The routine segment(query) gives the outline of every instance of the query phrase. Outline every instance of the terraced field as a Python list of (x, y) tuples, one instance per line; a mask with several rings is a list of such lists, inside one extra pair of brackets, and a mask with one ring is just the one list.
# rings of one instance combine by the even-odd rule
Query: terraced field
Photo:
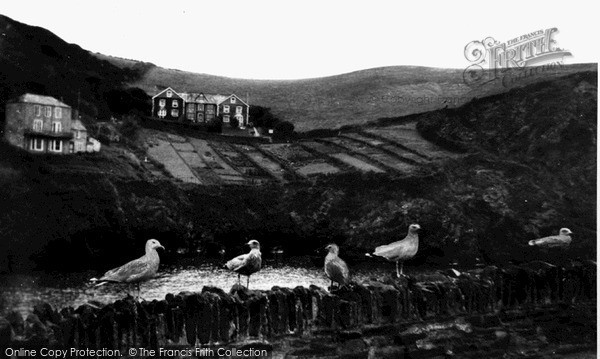
[(305, 178), (316, 175), (339, 173), (340, 169), (333, 164), (332, 161), (327, 161), (326, 159), (317, 157), (307, 151), (300, 144), (289, 144), (278, 144), (260, 145), (259, 147), (264, 151), (269, 153), (288, 168), (294, 171), (300, 176)]
[(346, 133), (333, 137), (289, 143), (261, 144), (240, 144), (173, 135), (151, 130), (144, 130), (144, 136), (148, 149), (148, 155), (155, 161), (162, 163), (172, 176), (186, 182), (206, 185), (235, 184), (249, 185), (270, 182), (306, 181), (319, 176), (341, 173), (362, 172), (410, 174), (421, 166), (425, 166), (434, 161), (441, 161), (459, 156), (458, 154), (447, 151), (424, 139), (417, 131), (415, 123), (379, 128), (372, 128), (358, 132)]
[(422, 157), (430, 159), (442, 159), (456, 156), (456, 154), (443, 150), (438, 146), (424, 139), (419, 133), (416, 128), (416, 122), (381, 128), (369, 129), (364, 132), (373, 136), (373, 137), (388, 141), (395, 145), (405, 148)]

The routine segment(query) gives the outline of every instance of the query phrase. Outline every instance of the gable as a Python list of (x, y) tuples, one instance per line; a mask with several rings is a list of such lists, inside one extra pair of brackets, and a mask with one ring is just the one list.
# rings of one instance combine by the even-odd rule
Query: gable
[[(183, 100), (183, 98), (175, 91), (170, 87), (168, 87), (151, 98), (154, 99), (158, 97), (163, 98), (172, 98), (179, 99)], [(171, 92), (171, 97), (167, 96), (169, 91)]]
[[(229, 105), (244, 105), (249, 107), (249, 105), (238, 96), (234, 94), (232, 94), (228, 96), (220, 102), (219, 101), (219, 105), (224, 105), (222, 104)], [(231, 102), (232, 98), (236, 98), (235, 102)]]
[(180, 93), (181, 97), (183, 98), (186, 103), (207, 103), (208, 101), (206, 97), (203, 93)]

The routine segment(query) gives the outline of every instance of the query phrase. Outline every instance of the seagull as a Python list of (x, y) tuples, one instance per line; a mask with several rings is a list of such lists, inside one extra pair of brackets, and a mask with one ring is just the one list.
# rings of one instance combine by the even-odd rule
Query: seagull
[[(378, 246), (372, 254), (367, 253), (366, 255), (370, 257), (375, 256), (383, 257), (389, 261), (396, 261), (396, 267), (397, 277), (403, 276), (403, 262), (408, 259), (414, 257), (418, 250), (419, 242), (418, 231), (422, 228), (417, 224), (411, 224), (408, 228), (408, 233), (406, 237), (399, 241), (391, 243), (387, 245)], [(400, 261), (400, 269), (398, 266)]]
[(137, 287), (138, 295), (139, 297), (140, 283), (148, 280), (154, 278), (159, 267), (160, 259), (156, 249), (161, 247), (164, 251), (164, 247), (155, 239), (149, 239), (145, 245), (145, 255), (139, 258), (129, 262), (119, 267), (109, 270), (100, 279), (93, 278), (89, 281), (96, 283), (96, 287), (109, 283), (118, 283), (135, 284)]
[(573, 232), (572, 232), (567, 228), (561, 228), (558, 235), (545, 237), (535, 240), (531, 240), (527, 243), (531, 246), (537, 246), (547, 248), (568, 247), (572, 240), (570, 236)]
[(347, 283), (349, 278), (349, 270), (347, 265), (339, 256), (339, 247), (335, 244), (329, 244), (325, 249), (329, 251), (325, 259), (324, 270), (327, 276), (331, 281), (331, 288), (333, 288), (333, 282), (338, 283), (338, 287)]
[(249, 253), (238, 256), (228, 261), (224, 266), (229, 269), (238, 273), (238, 285), (240, 282), (240, 275), (244, 275), (247, 276), (247, 284), (246, 288), (249, 288), (249, 279), (251, 274), (258, 272), (261, 268), (261, 258), (260, 245), (257, 240), (250, 240), (247, 244), (251, 249)]

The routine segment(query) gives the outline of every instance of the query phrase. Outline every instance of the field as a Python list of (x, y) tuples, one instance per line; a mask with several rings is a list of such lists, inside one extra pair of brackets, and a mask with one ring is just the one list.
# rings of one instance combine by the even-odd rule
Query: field
[(415, 121), (410, 123), (382, 128), (376, 128), (366, 129), (365, 132), (380, 138), (407, 149), (421, 158), (434, 159), (442, 159), (449, 156), (448, 151), (443, 150), (438, 146), (424, 139), (417, 130)]
[(250, 185), (271, 182), (285, 183), (293, 181), (307, 181), (319, 176), (353, 172), (393, 173), (408, 176), (421, 166), (426, 166), (433, 161), (455, 158), (460, 155), (442, 149), (426, 140), (417, 133), (414, 122), (400, 126), (367, 129), (362, 132), (347, 132), (334, 137), (329, 137), (292, 143), (270, 143), (240, 144), (175, 135), (148, 129), (143, 131), (143, 137), (151, 159), (163, 164), (166, 171), (176, 178), (185, 182), (208, 185), (231, 184), (241, 184)]

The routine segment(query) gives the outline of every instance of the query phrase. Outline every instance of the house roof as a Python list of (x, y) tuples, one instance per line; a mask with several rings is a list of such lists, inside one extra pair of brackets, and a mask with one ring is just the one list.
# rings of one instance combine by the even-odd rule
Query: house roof
[(86, 128), (80, 120), (76, 119), (77, 120), (73, 120), (72, 123), (71, 128), (75, 130), (86, 131), (88, 130)]
[(247, 106), (250, 106), (238, 96), (234, 94), (230, 94), (232, 95), (226, 96), (219, 102), (219, 104), (232, 97), (234, 97)]
[(206, 94), (207, 98), (211, 101), (210, 103), (220, 104), (222, 102), (229, 98), (230, 96), (218, 94)]
[(151, 98), (153, 99), (159, 96), (169, 90), (173, 92), (173, 94), (177, 96), (178, 98), (182, 98), (181, 94), (180, 94), (174, 90), (170, 87), (168, 87), (159, 92)]
[(17, 103), (33, 103), (37, 104), (55, 106), (71, 108), (68, 105), (52, 97), (28, 93), (26, 93), (17, 98), (10, 102)]
[(180, 93), (181, 97), (183, 98), (186, 103), (205, 103), (208, 101), (204, 94), (202, 93)]
[(215, 104), (218, 104), (228, 98), (230, 97), (226, 95), (216, 94), (194, 93), (180, 93), (181, 96), (186, 102), (191, 103)]

